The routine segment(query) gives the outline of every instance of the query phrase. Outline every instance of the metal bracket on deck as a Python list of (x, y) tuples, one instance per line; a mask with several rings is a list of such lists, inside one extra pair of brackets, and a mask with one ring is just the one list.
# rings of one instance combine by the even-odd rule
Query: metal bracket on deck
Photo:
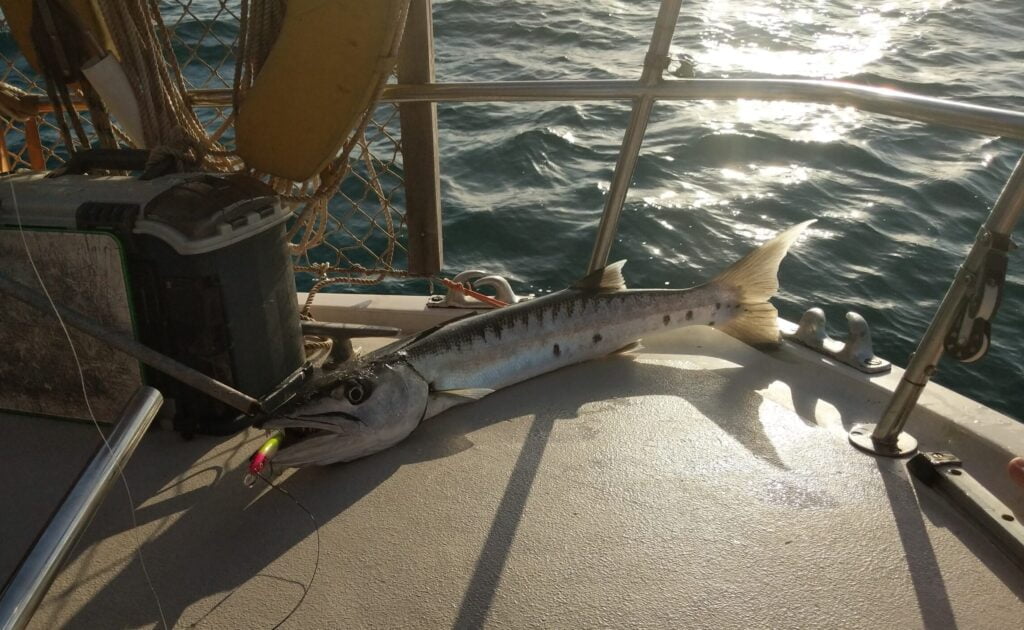
[(946, 452), (922, 452), (910, 459), (907, 465), (909, 472), (944, 498), (971, 520), (1020, 568), (1024, 569), (1024, 527), (1008, 507), (990, 492), (963, 468), (962, 463), (954, 454)]
[[(524, 296), (516, 295), (507, 280), (503, 277), (478, 270), (470, 270), (459, 273), (452, 279), (453, 283), (460, 285), (468, 285), (472, 290), (476, 290), (480, 287), (492, 287), (495, 292), (494, 298), (506, 304), (514, 304), (533, 297), (532, 295)], [(446, 307), (451, 308), (466, 308), (473, 309), (494, 308), (494, 305), (479, 300), (455, 289), (449, 288), (445, 296), (431, 295), (426, 306), (434, 308)]]
[(857, 313), (848, 312), (846, 316), (849, 330), (849, 336), (845, 344), (828, 336), (826, 328), (826, 317), (822, 308), (811, 308), (804, 313), (795, 332), (791, 333), (783, 333), (783, 337), (800, 344), (865, 373), (873, 374), (891, 371), (891, 363), (874, 354), (869, 326), (865, 319)]

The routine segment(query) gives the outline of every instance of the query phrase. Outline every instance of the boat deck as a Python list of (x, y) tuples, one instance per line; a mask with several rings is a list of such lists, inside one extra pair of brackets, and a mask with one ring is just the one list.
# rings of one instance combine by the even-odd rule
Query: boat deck
[[(187, 441), (168, 431), (151, 431), (125, 471), (136, 501), (138, 526), (133, 531), (124, 489), (116, 485), (33, 620), (34, 628), (154, 627), (160, 618), (133, 550), (139, 539), (169, 626), (202, 628), (271, 627), (292, 613), (283, 628), (441, 627), (936, 628), (1018, 627), (1024, 616), (1024, 574), (928, 488), (908, 478), (904, 461), (871, 457), (850, 447), (843, 427), (877, 417), (898, 374), (870, 379), (793, 346), (765, 355), (710, 329), (694, 328), (646, 340), (643, 354), (600, 360), (540, 377), (438, 416), (397, 447), (354, 463), (285, 473), (278, 481), (316, 516), (319, 542), (309, 516), (280, 492), (242, 487), (245, 459), (262, 441), (261, 432)], [(0, 535), (0, 575), (8, 574), (97, 444), (91, 425), (3, 415), (8, 460)], [(1024, 446), (1019, 424), (939, 387), (931, 386), (909, 427), (928, 450), (955, 448), (970, 471), (1024, 518), (1024, 490), (1013, 488), (1001, 473), (1009, 452)], [(302, 605), (293, 612), (314, 569), (318, 543), (321, 553), (316, 580)]]

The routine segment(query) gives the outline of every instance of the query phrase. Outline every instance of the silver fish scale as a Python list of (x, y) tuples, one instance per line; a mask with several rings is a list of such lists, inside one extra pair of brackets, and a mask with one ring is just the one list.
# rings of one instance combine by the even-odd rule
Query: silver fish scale
[(434, 391), (475, 388), (498, 389), (562, 367), (613, 353), (649, 334), (690, 325), (720, 325), (732, 320), (741, 308), (734, 290), (713, 283), (686, 290), (627, 290), (605, 293), (572, 289), (456, 321), (405, 347), (403, 353), (412, 366), (426, 379)]

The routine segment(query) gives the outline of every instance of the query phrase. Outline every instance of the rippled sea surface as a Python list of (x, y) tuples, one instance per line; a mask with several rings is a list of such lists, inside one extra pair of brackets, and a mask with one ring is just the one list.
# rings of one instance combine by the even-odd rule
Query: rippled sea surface
[[(894, 119), (837, 106), (748, 100), (737, 102), (660, 102), (655, 106), (611, 258), (627, 258), (626, 279), (633, 287), (685, 287), (700, 283), (779, 230), (810, 218), (818, 220), (781, 269), (780, 314), (795, 322), (808, 307), (823, 306), (838, 337), (845, 334), (845, 312), (856, 309), (871, 324), (877, 352), (904, 366), (1011, 169), (1024, 150), (1024, 143)], [(1018, 0), (685, 0), (670, 53), (695, 59), (698, 78), (802, 77), (848, 80), (978, 104), (1024, 111), (1024, 5)], [(517, 292), (541, 294), (563, 288), (584, 273), (629, 111), (629, 102), (441, 104), (439, 114), (446, 276), (467, 269), (484, 269), (510, 277)], [(652, 0), (434, 0), (437, 81), (638, 78), (659, 6)], [(1024, 419), (1024, 261), (1019, 251), (1011, 253), (1006, 295), (994, 328), (993, 349), (981, 362), (966, 366), (945, 361), (936, 380), (1011, 415)], [(214, 0), (190, 2), (190, 14), (225, 30)], [(389, 282), (368, 291), (423, 292), (423, 282)], [(231, 51), (208, 40), (201, 57), (219, 64)], [(205, 29), (184, 25), (178, 33), (185, 40), (200, 37)], [(209, 76), (209, 67), (194, 63), (187, 71)]]
[[(781, 268), (783, 290), (776, 301), (782, 316), (795, 321), (810, 306), (824, 307), (835, 335), (845, 335), (845, 312), (855, 309), (871, 323), (877, 352), (903, 366), (1024, 146), (1019, 142), (894, 119), (830, 105), (743, 101), (739, 102), (663, 102), (656, 104), (611, 259), (627, 258), (626, 279), (634, 287), (683, 287), (698, 283), (780, 229), (809, 218), (819, 219)], [(840, 79), (895, 87), (926, 95), (1018, 110), (1024, 109), (1024, 9), (1018, 0), (907, 0), (902, 2), (825, 0), (697, 0), (684, 3), (671, 53), (696, 59), (698, 77), (802, 77)], [(507, 274), (520, 292), (544, 293), (564, 287), (584, 272), (629, 110), (628, 103), (439, 105), (446, 271), (479, 268)], [(438, 81), (637, 78), (658, 9), (658, 2), (531, 0), (434, 0)], [(1019, 418), (1024, 404), (1024, 301), (1022, 256), (1014, 251), (1004, 304), (994, 327), (994, 348), (982, 362), (967, 366), (944, 361), (937, 381)]]

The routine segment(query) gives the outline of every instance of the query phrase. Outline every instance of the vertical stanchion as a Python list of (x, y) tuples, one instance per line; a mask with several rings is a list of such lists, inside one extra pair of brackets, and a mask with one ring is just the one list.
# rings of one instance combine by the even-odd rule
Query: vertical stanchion
[[(408, 248), (408, 271), (415, 275), (432, 275), (440, 272), (443, 261), (436, 104), (427, 102), (399, 104), (404, 184), (406, 192), (406, 223), (409, 237)], [(398, 79), (403, 84), (428, 84), (434, 81), (434, 62), (431, 0), (411, 0), (398, 61)]]
[[(644, 95), (634, 100), (630, 121), (625, 133), (609, 189), (588, 269), (588, 273), (606, 266), (618, 223), (633, 174), (655, 99), (649, 95)], [(663, 0), (646, 57), (640, 83), (647, 87), (653, 87), (662, 81), (662, 74), (668, 63), (668, 54), (681, 6), (681, 0)]]
[(936, 371), (944, 350), (944, 342), (956, 319), (962, 303), (976, 293), (986, 259), (996, 243), (1008, 243), (1011, 234), (1024, 208), (1024, 156), (1018, 162), (994, 205), (973, 246), (957, 273), (929, 326), (923, 336), (878, 424), (855, 425), (850, 432), (850, 441), (860, 448), (879, 455), (894, 456), (908, 455), (916, 450), (918, 444), (903, 429), (924, 388)]

